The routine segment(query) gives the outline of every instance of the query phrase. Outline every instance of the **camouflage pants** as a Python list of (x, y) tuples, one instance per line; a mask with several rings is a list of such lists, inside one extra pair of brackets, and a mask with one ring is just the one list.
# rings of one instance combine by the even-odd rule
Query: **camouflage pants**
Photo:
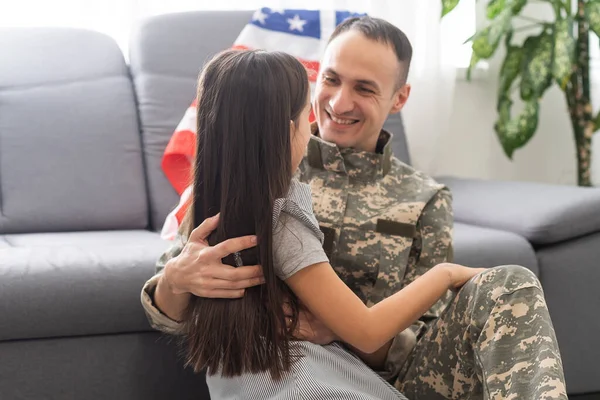
[(440, 399), (567, 399), (563, 370), (554, 330), (539, 281), (529, 270), (518, 266), (503, 266), (490, 269), (478, 275), (461, 289), (440, 318), (432, 322), (426, 333), (422, 336), (402, 370), (395, 386), (411, 400)]

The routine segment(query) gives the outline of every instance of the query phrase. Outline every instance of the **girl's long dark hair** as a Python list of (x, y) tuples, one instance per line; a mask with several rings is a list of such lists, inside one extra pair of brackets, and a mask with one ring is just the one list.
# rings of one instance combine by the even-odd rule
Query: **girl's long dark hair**
[[(220, 212), (220, 224), (208, 241), (212, 245), (229, 238), (255, 234), (258, 240), (257, 247), (241, 253), (245, 265), (261, 264), (265, 280), (265, 284), (247, 289), (241, 299), (217, 299), (193, 297), (184, 315), (182, 329), (186, 352), (186, 363), (196, 371), (206, 370), (208, 375), (219, 374), (228, 378), (245, 373), (270, 372), (273, 379), (279, 379), (290, 366), (294, 356), (290, 342), (291, 332), (298, 320), (298, 306), (292, 291), (276, 276), (272, 256), (273, 212), (274, 200), (286, 196), (292, 178), (290, 121), (297, 122), (308, 100), (308, 82), (306, 70), (294, 57), (281, 52), (227, 50), (217, 55), (204, 67), (198, 82), (197, 147), (193, 180), (193, 203), (189, 210), (190, 231), (204, 220)], [(282, 307), (285, 301), (289, 301), (293, 312), (291, 327), (287, 327)], [(223, 263), (235, 266), (232, 256), (228, 256)]]

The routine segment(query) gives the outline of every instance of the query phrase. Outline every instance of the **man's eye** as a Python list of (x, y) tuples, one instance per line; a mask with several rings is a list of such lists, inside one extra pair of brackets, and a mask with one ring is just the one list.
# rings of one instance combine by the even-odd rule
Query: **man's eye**
[(325, 79), (323, 80), (329, 83), (333, 83), (335, 81), (334, 78), (326, 76), (322, 79)]
[(371, 90), (366, 88), (359, 88), (359, 92), (360, 91), (364, 93), (367, 93), (372, 94), (375, 92)]

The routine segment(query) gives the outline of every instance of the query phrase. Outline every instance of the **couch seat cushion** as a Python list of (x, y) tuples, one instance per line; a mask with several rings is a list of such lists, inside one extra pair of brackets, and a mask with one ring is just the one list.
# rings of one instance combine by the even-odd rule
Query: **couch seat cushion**
[(150, 330), (139, 300), (141, 289), (145, 281), (154, 274), (155, 262), (168, 245), (157, 233), (142, 230), (28, 234), (4, 235), (0, 243), (0, 340), (99, 334)]
[(557, 185), (530, 182), (490, 181), (461, 178), (446, 178), (437, 178), (437, 180), (449, 186), (454, 198), (453, 205), (455, 218), (458, 222), (508, 231), (516, 233), (524, 237), (535, 246), (557, 243), (600, 231), (600, 188)]
[(515, 264), (523, 266), (531, 270), (538, 276), (539, 270), (537, 259), (531, 244), (524, 238), (514, 233), (487, 228), (480, 227), (459, 223), (455, 223), (454, 230), (454, 262), (461, 264), (476, 267), (492, 267), (502, 265), (510, 265)]

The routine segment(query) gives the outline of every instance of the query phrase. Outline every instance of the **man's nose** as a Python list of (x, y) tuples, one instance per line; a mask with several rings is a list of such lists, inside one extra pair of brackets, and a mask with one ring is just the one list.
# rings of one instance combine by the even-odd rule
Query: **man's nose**
[(329, 104), (330, 110), (337, 115), (342, 115), (352, 111), (354, 107), (352, 96), (349, 90), (342, 87), (339, 87), (330, 99)]

